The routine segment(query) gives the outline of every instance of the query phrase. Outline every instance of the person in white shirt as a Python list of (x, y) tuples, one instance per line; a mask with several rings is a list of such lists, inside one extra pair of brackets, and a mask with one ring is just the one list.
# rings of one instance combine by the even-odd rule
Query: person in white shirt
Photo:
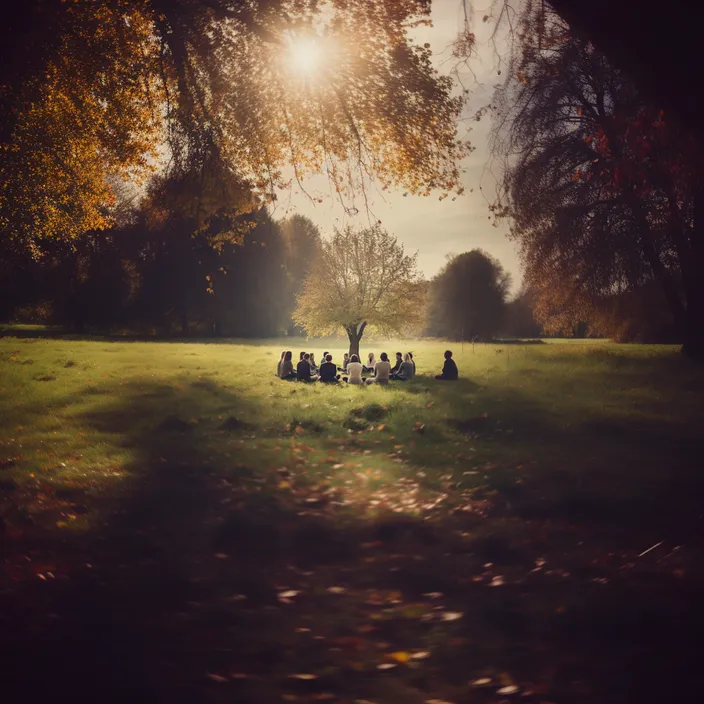
[(391, 371), (391, 365), (388, 359), (388, 355), (384, 352), (380, 356), (380, 361), (375, 364), (374, 369), (374, 378), (368, 379), (367, 384), (375, 383), (388, 384), (389, 382)]
[(364, 383), (362, 376), (363, 366), (359, 361), (359, 357), (355, 354), (353, 354), (350, 359), (347, 365), (347, 371), (350, 377), (344, 377), (344, 380), (351, 384), (360, 385)]

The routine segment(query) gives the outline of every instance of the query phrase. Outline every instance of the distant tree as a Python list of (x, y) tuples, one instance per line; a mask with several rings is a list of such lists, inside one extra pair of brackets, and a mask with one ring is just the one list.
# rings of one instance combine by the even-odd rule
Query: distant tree
[(282, 301), (282, 307), (290, 319), (287, 330), (290, 335), (302, 332), (301, 328), (295, 324), (292, 317), (296, 304), (296, 300), (310, 271), (311, 267), (317, 256), (321, 245), (321, 237), (320, 232), (316, 225), (308, 217), (296, 214), (278, 223), (285, 248), (285, 264), (287, 279), (286, 293)]
[(536, 338), (540, 336), (542, 332), (542, 328), (539, 322), (535, 318), (533, 311), (534, 301), (534, 297), (529, 289), (523, 288), (515, 297), (506, 304), (504, 323), (501, 329), (501, 333), (510, 337), (523, 338)]
[(323, 240), (298, 300), (293, 319), (310, 335), (334, 334), (343, 328), (348, 337), (350, 354), (359, 354), (359, 344), (367, 327), (382, 334), (402, 332), (407, 326), (418, 322), (422, 318), (421, 279), (417, 269), (417, 255), (407, 256), (398, 241), (378, 225), (357, 232), (350, 228), (336, 230), (332, 238)]
[(536, 297), (535, 313), (548, 332), (567, 332), (580, 322), (593, 322), (600, 316), (603, 302), (626, 293), (646, 291), (651, 282), (659, 286), (684, 340), (683, 352), (693, 357), (704, 358), (704, 184), (704, 154), (701, 147), (669, 116), (647, 102), (629, 79), (590, 44), (570, 34), (569, 28), (547, 6), (535, 9), (543, 28), (511, 67), (510, 76), (495, 98), (498, 117), (495, 146), (505, 160), (504, 204), (513, 221), (512, 236), (519, 242), (525, 266), (525, 279)]
[(427, 332), (434, 336), (445, 337), (456, 340), (470, 340), (475, 337), (485, 339), (490, 338), (500, 330), (504, 321), (506, 299), (510, 284), (510, 275), (505, 272), (499, 261), (480, 249), (476, 249), (453, 257), (431, 282), (429, 294)]

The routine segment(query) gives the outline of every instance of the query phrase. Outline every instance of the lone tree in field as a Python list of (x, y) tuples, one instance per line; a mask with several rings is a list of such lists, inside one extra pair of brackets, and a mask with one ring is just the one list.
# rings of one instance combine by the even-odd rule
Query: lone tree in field
[(399, 333), (420, 321), (422, 313), (422, 283), (417, 268), (417, 255), (409, 256), (395, 238), (377, 225), (357, 232), (348, 227), (342, 231), (336, 230), (332, 239), (323, 241), (300, 295), (293, 319), (311, 335), (336, 334), (342, 326), (350, 341), (349, 354), (359, 354), (360, 341), (367, 327), (381, 333)]

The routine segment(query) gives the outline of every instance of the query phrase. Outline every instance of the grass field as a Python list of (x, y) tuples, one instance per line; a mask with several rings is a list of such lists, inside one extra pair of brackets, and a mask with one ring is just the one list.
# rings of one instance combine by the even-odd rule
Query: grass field
[(281, 349), (342, 352), (342, 342), (234, 341), (187, 343), (41, 337), (39, 330), (20, 330), (0, 338), (0, 533), (3, 567), (0, 584), (0, 656), (7, 678), (26, 699), (69, 691), (74, 701), (264, 702), (311, 701), (392, 703), (449, 702), (656, 702), (695, 692), (704, 684), (696, 655), (704, 632), (702, 564), (704, 371), (681, 359), (675, 348), (596, 343), (453, 346), (461, 378), (456, 384), (435, 382), (447, 343), (421, 340), (368, 343), (377, 352), (414, 351), (419, 378), (382, 389), (281, 382), (273, 374)]

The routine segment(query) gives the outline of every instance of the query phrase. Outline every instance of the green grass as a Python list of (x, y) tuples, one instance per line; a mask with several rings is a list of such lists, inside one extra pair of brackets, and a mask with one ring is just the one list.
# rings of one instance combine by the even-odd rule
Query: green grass
[[(660, 701), (697, 680), (689, 647), (701, 633), (701, 530), (704, 487), (700, 446), (704, 373), (681, 358), (674, 347), (613, 345), (609, 343), (452, 345), (462, 378), (456, 384), (435, 382), (447, 343), (431, 341), (368, 342), (364, 349), (414, 352), (419, 378), (385, 388), (281, 382), (272, 375), (281, 349), (330, 350), (339, 362), (342, 342), (133, 342), (117, 339), (42, 338), (38, 329), (0, 339), (0, 508), (4, 570), (0, 589), (7, 636), (0, 638), (20, 674), (44, 666), (62, 683), (85, 681), (118, 700), (137, 690), (171, 701), (299, 701), (454, 702), (495, 701), (497, 687), (513, 685), (536, 693), (525, 701)], [(490, 677), (488, 687), (472, 687), (470, 681)]]

